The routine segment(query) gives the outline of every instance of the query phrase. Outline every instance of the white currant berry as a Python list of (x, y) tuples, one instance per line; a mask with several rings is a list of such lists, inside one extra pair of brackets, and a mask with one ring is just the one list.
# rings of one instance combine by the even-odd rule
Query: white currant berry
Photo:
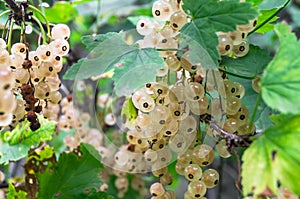
[(176, 31), (179, 31), (188, 21), (187, 15), (182, 11), (178, 11), (174, 13), (173, 13), (170, 18), (170, 24), (172, 28)]
[(10, 125), (13, 119), (13, 114), (11, 113), (6, 113), (8, 114), (0, 115), (0, 127), (4, 127)]
[(165, 21), (169, 20), (170, 17), (173, 11), (171, 5), (168, 3), (167, 2), (158, 0), (153, 3), (152, 9), (152, 13), (155, 19), (159, 21)]
[(7, 90), (11, 89), (13, 84), (14, 84), (14, 77), (10, 67), (6, 66), (2, 66), (1, 68), (0, 66), (0, 90)]
[(32, 67), (36, 67), (40, 66), (41, 62), (41, 60), (36, 51), (30, 51), (29, 54), (29, 60), (31, 61), (32, 65)]
[(69, 27), (65, 24), (57, 24), (52, 28), (51, 33), (51, 35), (53, 40), (58, 39), (63, 39), (68, 40), (70, 36), (70, 32), (71, 34)]
[(43, 82), (39, 82), (35, 87), (34, 94), (35, 97), (41, 99), (45, 99), (49, 97), (50, 93), (50, 88), (48, 84)]
[(24, 59), (23, 60), (22, 56), (15, 54), (11, 54), (13, 55), (9, 55), (9, 67), (10, 65), (11, 69), (22, 68), (22, 66)]
[(11, 54), (14, 54), (19, 55), (24, 58), (26, 57), (27, 49), (26, 45), (23, 43), (16, 43), (12, 45), (11, 50)]
[(36, 50), (36, 52), (42, 61), (47, 61), (51, 60), (51, 59), (53, 55), (53, 51), (52, 46), (48, 45), (40, 45)]
[(152, 33), (154, 29), (154, 25), (152, 21), (151, 20), (146, 18), (143, 18), (139, 20), (136, 26), (136, 29), (139, 34), (144, 36), (148, 35)]
[(10, 59), (9, 58), (9, 54), (7, 50), (3, 48), (0, 48), (0, 64), (9, 64)]
[(62, 96), (60, 92), (58, 91), (51, 91), (49, 95), (49, 102), (50, 102), (54, 104), (59, 104), (62, 98)]
[(112, 126), (116, 124), (116, 118), (113, 113), (110, 113), (106, 115), (104, 120), (105, 122), (105, 124), (109, 125), (107, 126)]
[(12, 91), (8, 90), (7, 91), (1, 92), (0, 109), (0, 115), (5, 115), (9, 113), (13, 112), (16, 106), (16, 100), (14, 94), (13, 95)]
[(164, 186), (160, 183), (156, 182), (157, 183), (152, 184), (150, 188), (150, 192), (152, 196), (159, 197), (161, 197), (165, 192)]
[(19, 68), (15, 70), (13, 74), (14, 74), (15, 80), (18, 85), (27, 84), (30, 78), (30, 72), (29, 74), (28, 70), (21, 68)]
[(57, 55), (63, 56), (67, 55), (70, 49), (70, 47), (68, 41), (67, 41), (63, 39), (57, 39), (53, 41), (50, 44), (50, 45), (52, 48), (54, 54)]
[(4, 39), (0, 38), (0, 50), (2, 50), (6, 48), (6, 43)]
[(247, 40), (243, 40), (240, 44), (236, 45), (234, 45), (232, 50), (233, 54), (237, 57), (242, 57), (246, 55), (247, 55), (247, 52), (248, 54), (250, 48), (249, 43)]

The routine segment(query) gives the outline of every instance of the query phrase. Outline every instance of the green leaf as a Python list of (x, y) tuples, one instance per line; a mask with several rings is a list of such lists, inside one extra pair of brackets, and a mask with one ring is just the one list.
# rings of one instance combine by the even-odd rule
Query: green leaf
[(291, 0), (287, 0), (271, 1), (273, 2), (266, 0), (268, 1), (264, 1), (260, 6), (262, 10), (260, 10), (260, 14), (258, 17), (258, 23), (255, 29), (255, 32), (263, 34), (270, 31), (274, 29), (274, 25), (271, 23), (274, 23), (279, 17), (276, 16), (281, 10), (287, 6), (290, 1)]
[(131, 96), (130, 98), (127, 98), (123, 105), (121, 113), (121, 117), (126, 127), (130, 127), (130, 126), (134, 125), (135, 121), (136, 118), (138, 114), (138, 110), (135, 107), (132, 101), (132, 100)]
[(113, 33), (108, 34), (103, 34), (95, 36), (89, 35), (82, 38), (83, 43), (88, 47), (86, 48), (90, 51), (90, 55), (86, 58), (80, 59), (78, 63), (74, 64), (65, 74), (63, 78), (68, 80), (81, 79), (86, 79), (91, 77), (100, 75), (112, 69), (114, 69), (114, 65), (118, 62), (121, 56), (131, 52), (136, 49), (128, 45), (123, 41), (121, 33), (117, 34)]
[(46, 8), (45, 10), (45, 14), (48, 20), (52, 22), (53, 23), (66, 23), (73, 19), (74, 17), (78, 15), (77, 11), (69, 2), (63, 1), (56, 1), (52, 7), (50, 8)]
[(9, 144), (5, 142), (0, 145), (0, 165), (6, 165), (11, 161), (16, 161), (21, 159), (27, 156), (28, 151), (30, 148), (31, 147), (21, 143), (13, 145), (9, 145)]
[(274, 58), (267, 67), (261, 80), (262, 96), (267, 105), (276, 110), (278, 110), (283, 113), (291, 113), (296, 114), (300, 113), (300, 89), (299, 91), (300, 83), (300, 58), (298, 53), (300, 46), (299, 41), (297, 41), (296, 36), (291, 32), (290, 27), (282, 23), (275, 26), (275, 31), (278, 36), (280, 40), (280, 45), (279, 49)]
[(271, 127), (264, 132), (263, 135), (253, 142), (251, 146), (246, 150), (242, 159), (243, 160), (242, 171), (242, 181), (244, 196), (253, 193), (259, 195), (268, 189), (274, 193), (277, 193), (278, 187), (278, 182), (284, 187), (288, 188), (297, 195), (300, 195), (300, 181), (294, 179), (296, 176), (300, 176), (300, 149), (298, 146), (298, 142), (300, 138), (300, 115), (292, 117), (289, 117), (288, 120), (284, 120), (273, 127)]
[(291, 1), (289, 0), (275, 0), (277, 1), (271, 0), (265, 0), (259, 5), (259, 9), (263, 9), (266, 10), (274, 8), (278, 8), (282, 7), (283, 3), (284, 5), (285, 3)]
[(271, 60), (271, 58), (266, 50), (260, 48), (256, 46), (250, 45), (250, 49), (248, 54), (246, 56), (238, 58), (233, 58), (226, 56), (222, 57), (222, 61), (220, 65), (228, 67), (225, 70), (231, 73), (240, 75), (251, 78), (255, 78), (258, 75), (260, 75)]
[(287, 115), (279, 114), (273, 114), (275, 115), (271, 115), (270, 118), (272, 122), (278, 125), (282, 124), (287, 121), (288, 121), (295, 116), (291, 115)]
[(232, 31), (236, 29), (236, 25), (241, 24), (246, 24), (250, 20), (256, 17), (257, 13), (255, 9), (251, 8), (251, 3), (240, 3), (236, 1), (199, 0), (195, 1), (184, 0), (183, 8), (185, 12), (191, 15), (192, 21), (184, 26), (181, 31), (181, 33), (187, 36), (191, 39), (199, 43), (201, 47), (199, 51), (203, 55), (205, 50), (209, 57), (210, 55), (210, 62), (203, 63), (203, 61), (200, 63), (206, 68), (212, 68), (216, 69), (220, 58), (217, 48), (218, 42), (218, 38), (216, 34), (217, 31), (227, 32)]
[(16, 199), (14, 198), (23, 199), (27, 199), (27, 193), (21, 190), (17, 191), (16, 190), (14, 186), (10, 181), (9, 183), (8, 194), (6, 195), (8, 199)]
[(246, 0), (246, 2), (251, 2), (252, 3), (254, 7), (258, 7), (259, 4), (263, 2), (263, 0)]
[(7, 7), (5, 5), (4, 1), (1, 1), (0, 4), (0, 11), (3, 11), (7, 9)]
[(155, 49), (147, 48), (141, 49), (136, 45), (129, 45), (124, 42), (121, 34), (110, 33), (103, 35), (99, 35), (95, 37), (91, 36), (83, 37), (83, 42), (91, 52), (88, 58), (81, 59), (78, 63), (74, 64), (65, 74), (63, 79), (82, 79), (89, 78), (93, 76), (97, 76), (109, 71), (114, 70), (113, 78), (115, 85), (115, 90), (117, 95), (128, 95), (145, 83), (155, 80), (157, 69), (163, 68), (164, 64), (163, 60)]
[(159, 53), (154, 49), (150, 48), (138, 49), (137, 49), (128, 54), (120, 59), (119, 63), (123, 65), (123, 66), (115, 68), (113, 77), (115, 88), (114, 88), (117, 96), (127, 96), (131, 94), (136, 90), (144, 86), (146, 83), (155, 81), (157, 70), (164, 67), (163, 59), (160, 57)]
[[(273, 30), (274, 29), (274, 25), (270, 23), (276, 22), (279, 17), (273, 15), (278, 12), (278, 8), (274, 8), (270, 10), (260, 10), (260, 15), (258, 16), (258, 20), (257, 27), (263, 25), (262, 27), (256, 30), (256, 31), (254, 32), (263, 34), (265, 33)], [(268, 21), (268, 23), (264, 24), (265, 25), (262, 24), (266, 21)]]
[(2, 139), (4, 142), (0, 147), (0, 164), (7, 164), (11, 161), (16, 161), (27, 156), (27, 153), (31, 146), (37, 146), (41, 142), (45, 142), (51, 140), (53, 135), (55, 131), (56, 122), (47, 120), (40, 116), (39, 119), (41, 126), (38, 130), (32, 132), (29, 126), (30, 124), (27, 120), (21, 124), (19, 124), (11, 131), (2, 132), (1, 135)]
[(109, 32), (105, 34), (99, 34), (95, 36), (88, 35), (86, 36), (82, 36), (82, 39), (81, 37), (82, 42), (86, 47), (89, 52), (90, 52), (98, 46), (104, 41), (113, 38), (111, 39), (123, 40), (124, 36), (125, 35), (121, 32), (122, 33), (111, 32)]
[(41, 124), (41, 127), (35, 131), (33, 131), (29, 128), (30, 122), (26, 121), (21, 124), (19, 124), (11, 131), (7, 131), (2, 133), (2, 140), (9, 143), (9, 145), (13, 145), (21, 143), (25, 145), (29, 146), (33, 145), (37, 143), (44, 142), (51, 140), (53, 135), (55, 131), (56, 122), (54, 121), (49, 121), (43, 118), (44, 117), (39, 117), (38, 119)]
[(106, 192), (98, 192), (94, 189), (93, 189), (88, 193), (86, 193), (82, 195), (78, 196), (78, 198), (91, 199), (113, 199), (113, 197), (108, 195)]
[(39, 183), (39, 198), (47, 198), (51, 199), (58, 198), (64, 199), (83, 198), (87, 198), (79, 196), (85, 196), (91, 191), (98, 188), (101, 184), (101, 181), (99, 177), (99, 173), (103, 166), (101, 163), (101, 158), (96, 150), (92, 145), (82, 143), (80, 147), (81, 156), (78, 157), (74, 152), (70, 153), (63, 153), (60, 157), (58, 163), (51, 168), (47, 168), (45, 172), (41, 174), (37, 174), (38, 179)]

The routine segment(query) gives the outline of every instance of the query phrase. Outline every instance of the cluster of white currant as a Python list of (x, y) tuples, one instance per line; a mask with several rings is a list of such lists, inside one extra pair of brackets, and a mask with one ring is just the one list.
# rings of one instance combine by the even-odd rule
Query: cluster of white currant
[[(221, 32), (217, 32), (219, 42), (218, 49), (219, 53), (223, 56), (228, 55), (232, 52), (233, 55), (237, 57), (242, 57), (246, 55), (249, 51), (249, 43), (247, 39), (247, 34), (254, 30), (258, 22), (256, 17), (255, 19), (250, 20), (248, 24), (238, 25), (236, 30), (228, 33)], [(246, 0), (240, 0), (240, 2), (246, 2)]]
[[(156, 22), (149, 19), (145, 18), (139, 20), (136, 26), (137, 32), (145, 38), (137, 42), (141, 48), (152, 47), (159, 49), (163, 49), (166, 50), (160, 53), (165, 58), (173, 63), (177, 60), (175, 54), (178, 47), (178, 41), (175, 37), (179, 32), (182, 27), (190, 20), (187, 14), (183, 10), (181, 6), (183, 4), (181, 0), (158, 0), (154, 2), (152, 9), (152, 13), (155, 20), (158, 21), (167, 22), (162, 26)], [(238, 25), (236, 31), (228, 32), (229, 33), (221, 32), (216, 32), (219, 42), (218, 49), (219, 53), (223, 56), (232, 53), (234, 56), (239, 57), (245, 56), (249, 50), (249, 44), (247, 40), (247, 34), (253, 30), (257, 24), (257, 17), (256, 19), (250, 20), (248, 24)], [(175, 65), (170, 70), (178, 70), (181, 68)], [(240, 2), (244, 2), (243, 0)]]
[[(208, 120), (214, 120), (225, 131), (230, 134), (245, 135), (253, 132), (254, 128), (249, 126), (247, 109), (241, 104), (240, 100), (243, 96), (245, 91), (243, 86), (236, 82), (232, 82), (219, 72), (210, 70), (203, 70), (201, 63), (192, 64), (189, 51), (185, 52), (180, 58), (177, 57), (178, 41), (175, 37), (183, 26), (190, 20), (181, 7), (183, 2), (179, 0), (158, 0), (153, 3), (152, 11), (155, 21), (144, 18), (137, 23), (137, 32), (145, 37), (137, 42), (142, 48), (151, 47), (162, 50), (160, 55), (165, 59), (166, 69), (159, 71), (157, 76), (162, 77), (167, 75), (168, 71), (177, 73), (178, 83), (171, 85), (161, 82), (148, 83), (142, 88), (133, 93), (131, 101), (138, 113), (133, 123), (128, 121), (127, 115), (120, 115), (127, 129), (126, 134), (128, 144), (117, 149), (108, 147), (98, 147), (104, 163), (114, 169), (110, 173), (119, 176), (115, 184), (121, 196), (125, 194), (129, 183), (125, 177), (127, 172), (136, 173), (144, 173), (150, 170), (160, 181), (153, 184), (150, 188), (150, 192), (154, 198), (176, 198), (174, 192), (164, 188), (172, 183), (173, 177), (168, 171), (168, 165), (174, 156), (177, 156), (176, 171), (190, 182), (184, 198), (204, 198), (207, 188), (214, 188), (219, 183), (219, 173), (213, 169), (202, 170), (214, 161), (214, 151), (211, 146), (199, 143), (196, 136), (202, 122), (201, 117), (206, 115), (212, 117)], [(251, 31), (257, 23), (255, 19), (244, 25), (239, 25), (237, 31), (229, 33), (216, 33), (219, 37), (219, 50), (221, 55), (227, 55), (232, 51), (236, 57), (245, 56), (249, 49), (246, 39), (247, 33)], [(220, 139), (220, 134), (207, 124), (207, 134), (217, 139), (216, 150), (222, 158), (231, 156), (226, 139)], [(111, 127), (117, 123), (113, 114), (108, 114), (104, 120)], [(213, 98), (205, 94), (217, 92), (219, 97)], [(166, 22), (162, 27), (157, 21)], [(225, 116), (225, 122), (220, 122)], [(101, 103), (106, 100), (100, 99)]]
[[(174, 49), (178, 49), (178, 41), (174, 37), (178, 34), (180, 30), (188, 21), (188, 17), (181, 7), (183, 1), (179, 0), (158, 0), (154, 2), (152, 9), (152, 13), (155, 20), (162, 22), (167, 22), (162, 26), (158, 23), (147, 18), (143, 18), (139, 20), (136, 26), (137, 32), (144, 37), (144, 39), (137, 41), (141, 48), (150, 47), (154, 47), (158, 49), (167, 49), (160, 54), (165, 57), (175, 53)], [(167, 51), (168, 48), (171, 51)]]
[(58, 122), (57, 127), (58, 132), (70, 132), (71, 128), (75, 130), (74, 134), (70, 134), (65, 137), (64, 142), (65, 146), (72, 150), (77, 148), (80, 144), (82, 142), (88, 143), (92, 145), (96, 148), (102, 147), (103, 141), (103, 134), (98, 130), (90, 127), (89, 123), (91, 118), (89, 114), (85, 112), (82, 112), (76, 109), (73, 104), (73, 100), (71, 94), (61, 99), (60, 104), (48, 104), (47, 108), (42, 111), (47, 111), (47, 115), (50, 119)]
[(39, 45), (35, 51), (29, 51), (29, 47), (24, 43), (17, 43), (13, 44), (10, 50), (11, 54), (6, 49), (6, 42), (1, 40), (0, 58), (1, 70), (1, 85), (4, 85), (1, 91), (5, 97), (1, 99), (1, 104), (3, 107), (1, 110), (1, 126), (14, 126), (26, 116), (27, 120), (31, 123), (30, 127), (33, 131), (41, 127), (37, 118), (37, 114), (42, 114), (46, 117), (48, 117), (50, 113), (47, 109), (49, 104), (58, 104), (61, 100), (61, 95), (59, 91), (61, 83), (58, 74), (61, 70), (63, 66), (62, 57), (66, 55), (69, 51), (69, 44), (67, 41), (70, 35), (70, 30), (66, 24), (57, 24), (52, 28), (51, 35), (52, 41), (48, 44)]
[(218, 49), (219, 53), (223, 56), (228, 55), (232, 52), (233, 55), (237, 57), (242, 57), (246, 55), (249, 51), (249, 43), (247, 39), (247, 35), (256, 27), (257, 23), (257, 18), (250, 20), (248, 24), (238, 25), (236, 31), (231, 32), (227, 33), (223, 32), (219, 32), (217, 33), (219, 42)]
[[(237, 82), (234, 82), (228, 79), (224, 79), (225, 95), (219, 96), (222, 100), (223, 104), (218, 102), (217, 103), (215, 110), (219, 110), (218, 113), (215, 112), (216, 115), (221, 115), (225, 116), (225, 120), (217, 122), (220, 127), (226, 132), (230, 134), (241, 136), (251, 135), (255, 133), (255, 125), (251, 125), (249, 121), (249, 112), (247, 108), (241, 103), (241, 100), (244, 95), (245, 91), (244, 86)], [(207, 134), (216, 139), (217, 143), (215, 147), (216, 150), (221, 157), (226, 158), (230, 157), (231, 155), (228, 144), (225, 138), (220, 140), (220, 135), (218, 131), (209, 125), (206, 126)]]

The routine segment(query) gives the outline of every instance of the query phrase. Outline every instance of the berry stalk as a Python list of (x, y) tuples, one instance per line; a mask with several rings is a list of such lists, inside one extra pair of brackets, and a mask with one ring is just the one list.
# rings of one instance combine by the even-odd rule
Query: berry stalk
[(20, 6), (13, 0), (4, 0), (7, 5), (8, 5), (15, 15), (16, 16), (19, 18), (22, 18), (22, 10)]

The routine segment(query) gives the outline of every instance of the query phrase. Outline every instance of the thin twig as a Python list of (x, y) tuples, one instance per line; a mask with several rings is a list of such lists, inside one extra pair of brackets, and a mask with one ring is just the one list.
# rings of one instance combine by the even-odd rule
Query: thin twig
[(238, 191), (238, 199), (240, 199), (242, 194), (241, 187), (241, 164), (240, 157), (237, 151), (238, 150), (234, 150), (235, 155), (237, 159), (237, 165), (238, 169), (237, 167), (238, 171), (238, 177), (236, 181), (236, 187)]
[(20, 6), (13, 0), (4, 0), (6, 3), (18, 18), (22, 18), (22, 10)]
[(249, 147), (251, 143), (250, 137), (251, 137), (250, 135), (240, 136), (230, 133), (221, 128), (215, 121), (210, 121), (210, 127), (214, 130), (218, 132), (220, 134), (227, 140), (229, 140), (233, 142), (235, 146)]

